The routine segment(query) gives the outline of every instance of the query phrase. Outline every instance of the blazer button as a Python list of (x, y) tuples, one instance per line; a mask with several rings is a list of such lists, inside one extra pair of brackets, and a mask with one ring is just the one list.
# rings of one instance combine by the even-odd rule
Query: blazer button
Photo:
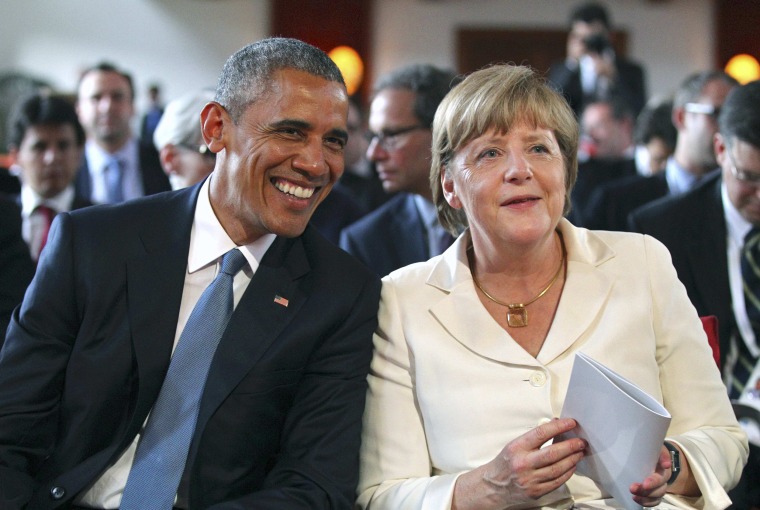
[(531, 374), (529, 378), (530, 384), (535, 387), (540, 387), (545, 384), (547, 379), (545, 374), (540, 371), (536, 371)]
[(62, 499), (65, 496), (66, 492), (64, 488), (59, 486), (55, 486), (50, 489), (50, 495), (53, 499), (58, 500)]

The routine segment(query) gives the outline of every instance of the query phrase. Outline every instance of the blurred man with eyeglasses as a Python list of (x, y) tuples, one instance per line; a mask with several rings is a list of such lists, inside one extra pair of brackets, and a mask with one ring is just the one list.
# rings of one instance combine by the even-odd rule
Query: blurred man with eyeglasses
[(412, 65), (395, 71), (381, 78), (375, 86), (370, 109), (367, 157), (375, 166), (385, 191), (396, 195), (382, 206), (342, 231), (339, 245), (382, 276), (400, 267), (440, 254), (451, 239), (438, 222), (429, 182), (430, 166), (431, 128), (436, 109), (445, 95), (459, 81), (454, 72), (429, 65)]
[[(760, 323), (754, 319), (759, 309), (760, 288), (754, 285), (754, 279), (760, 270), (757, 266), (748, 274), (749, 260), (754, 260), (753, 244), (757, 244), (756, 229), (760, 228), (760, 80), (731, 90), (722, 106), (718, 120), (719, 129), (712, 144), (720, 168), (692, 190), (677, 197), (661, 199), (634, 212), (630, 222), (635, 230), (652, 235), (662, 241), (670, 250), (676, 270), (699, 314), (718, 317), (722, 375), (732, 400), (742, 403), (753, 403), (760, 410), (760, 366), (757, 359), (760, 354)], [(760, 437), (750, 435), (750, 458), (739, 485), (730, 494), (735, 509), (760, 508)]]
[(159, 153), (162, 168), (168, 177), (173, 190), (187, 187), (201, 181), (213, 171), (215, 163), (215, 154), (209, 150), (203, 139), (200, 122), (200, 114), (205, 105), (214, 99), (214, 91), (209, 88), (191, 92), (169, 102), (153, 134), (153, 142)]
[(589, 195), (584, 226), (594, 229), (617, 230), (631, 230), (627, 217), (637, 208), (662, 197), (678, 195), (695, 187), (708, 174), (718, 166), (713, 149), (713, 138), (718, 128), (717, 115), (727, 95), (739, 83), (723, 71), (705, 71), (691, 74), (682, 82), (674, 97), (672, 112), (672, 120), (677, 132), (674, 153), (667, 160), (664, 171), (650, 176), (633, 175), (604, 184)]

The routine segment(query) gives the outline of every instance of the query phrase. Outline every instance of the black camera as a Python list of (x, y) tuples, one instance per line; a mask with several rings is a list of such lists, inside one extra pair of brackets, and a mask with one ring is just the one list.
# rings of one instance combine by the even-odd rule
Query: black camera
[(584, 44), (588, 52), (592, 53), (603, 54), (608, 50), (612, 48), (611, 42), (606, 35), (602, 34), (594, 34), (584, 39)]

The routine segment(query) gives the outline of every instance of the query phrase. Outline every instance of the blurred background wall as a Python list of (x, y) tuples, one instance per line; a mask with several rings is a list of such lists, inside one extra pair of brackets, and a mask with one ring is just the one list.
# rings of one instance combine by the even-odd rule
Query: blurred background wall
[[(406, 63), (426, 62), (462, 70), (462, 58), (472, 58), (482, 44), (484, 53), (504, 50), (505, 59), (518, 47), (524, 33), (539, 38), (530, 42), (530, 51), (564, 55), (564, 39), (551, 41), (541, 33), (565, 33), (569, 13), (581, 0), (573, 0), (1, 0), (0, 5), (0, 74), (20, 73), (49, 84), (59, 92), (74, 92), (80, 70), (97, 61), (108, 60), (131, 72), (136, 82), (138, 110), (146, 105), (145, 91), (149, 83), (161, 84), (164, 101), (202, 86), (213, 86), (224, 61), (230, 54), (248, 42), (271, 35), (298, 36), (329, 51), (326, 45), (348, 44), (359, 50), (366, 67), (361, 93), (365, 98), (373, 77)], [(641, 62), (646, 69), (649, 92), (653, 96), (669, 94), (688, 73), (720, 65), (718, 53), (727, 49), (723, 40), (733, 23), (730, 19), (726, 30), (725, 11), (737, 11), (737, 15), (758, 21), (756, 0), (730, 0), (730, 8), (721, 8), (729, 0), (602, 0), (611, 13), (613, 26), (622, 32), (628, 57)], [(510, 35), (512, 43), (502, 44), (488, 33)], [(754, 15), (736, 7), (740, 5), (754, 5)], [(470, 40), (469, 57), (462, 55), (462, 46)], [(485, 35), (472, 43), (472, 34)], [(9, 93), (0, 89), (0, 98)]]

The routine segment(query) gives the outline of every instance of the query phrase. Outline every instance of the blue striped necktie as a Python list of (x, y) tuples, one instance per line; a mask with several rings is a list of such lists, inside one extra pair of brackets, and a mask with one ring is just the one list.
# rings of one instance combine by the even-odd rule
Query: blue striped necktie
[[(755, 335), (756, 340), (760, 340), (760, 229), (754, 228), (746, 235), (741, 258), (741, 267), (746, 313)], [(732, 382), (729, 392), (730, 398), (738, 399), (743, 391), (759, 358), (752, 355), (742, 338), (736, 334), (735, 339), (735, 346), (738, 354), (732, 373)]]
[(120, 510), (171, 510), (186, 461), (197, 418), (200, 401), (212, 359), (234, 308), (233, 285), (234, 275), (247, 263), (244, 255), (236, 248), (224, 255), (219, 273), (203, 293), (192, 311), (178, 342), (162, 386), (138, 445), (122, 499)]

